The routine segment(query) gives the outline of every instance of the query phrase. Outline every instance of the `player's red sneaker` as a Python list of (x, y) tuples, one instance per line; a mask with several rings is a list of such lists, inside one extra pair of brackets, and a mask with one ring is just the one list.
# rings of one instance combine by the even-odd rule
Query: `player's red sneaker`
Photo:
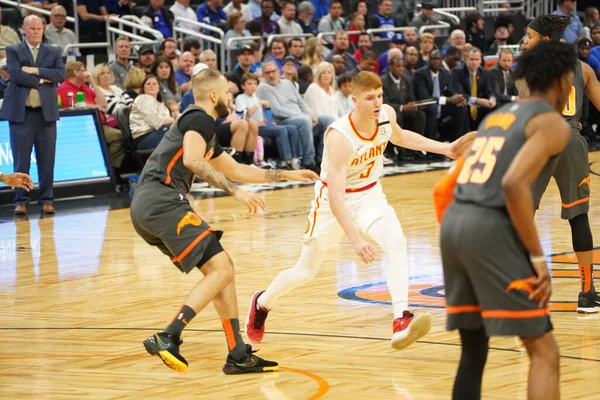
[(257, 300), (264, 291), (260, 291), (254, 293), (252, 297), (246, 322), (246, 333), (248, 337), (252, 342), (256, 343), (261, 342), (264, 336), (265, 326), (265, 321), (267, 317), (269, 310), (268, 310), (257, 305)]
[(417, 316), (410, 312), (405, 310), (402, 317), (394, 320), (393, 325), (393, 335), (391, 341), (391, 346), (397, 350), (401, 350), (409, 346), (424, 336), (430, 331), (432, 324), (432, 317), (428, 313)]

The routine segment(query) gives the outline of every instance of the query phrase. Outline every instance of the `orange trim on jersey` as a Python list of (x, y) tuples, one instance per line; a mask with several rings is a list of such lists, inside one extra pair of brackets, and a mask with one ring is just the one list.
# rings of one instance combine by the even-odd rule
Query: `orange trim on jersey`
[(357, 130), (355, 127), (351, 118), (351, 116), (353, 112), (352, 112), (348, 115), (348, 119), (351, 127), (355, 135), (359, 137), (361, 140), (369, 142), (373, 142), (376, 138), (378, 134), (379, 130), (379, 125), (378, 123), (376, 127), (372, 137), (370, 138), (366, 138), (361, 135)]
[[(345, 189), (345, 192), (348, 193), (353, 193), (362, 192), (372, 188), (373, 187), (379, 182), (377, 181), (375, 181), (363, 187), (357, 188), (349, 188)], [(322, 181), (323, 186), (326, 187), (328, 186), (327, 183), (328, 182)]]
[(312, 226), (310, 230), (310, 234), (309, 237), (312, 237), (315, 227), (318, 210), (320, 206), (320, 204), (319, 200), (322, 196), (323, 190), (326, 186), (327, 185), (323, 185), (320, 190), (319, 192), (319, 196), (316, 198), (316, 202), (317, 206), (315, 209), (313, 217), (313, 221)]
[(478, 305), (467, 305), (453, 306), (447, 305), (446, 308), (448, 314), (474, 313), (478, 313), (481, 312), (481, 307)]
[(541, 317), (549, 315), (551, 309), (547, 308), (539, 308), (541, 309), (523, 310), (485, 310), (481, 312), (482, 317), (487, 319), (491, 318), (508, 319), (525, 319)]
[(170, 173), (175, 164), (183, 154), (183, 148), (182, 146), (169, 163), (166, 170), (167, 178), (166, 177), (164, 184), (169, 185), (171, 181)]
[(590, 200), (590, 196), (588, 196), (588, 197), (574, 201), (574, 202), (568, 204), (564, 204), (563, 202), (562, 206), (564, 208), (570, 208), (579, 204), (584, 203)]
[(203, 232), (193, 240), (180, 255), (176, 257), (171, 259), (171, 262), (176, 263), (174, 262), (179, 262), (185, 258), (195, 246), (201, 242), (212, 230), (213, 229), (209, 228)]

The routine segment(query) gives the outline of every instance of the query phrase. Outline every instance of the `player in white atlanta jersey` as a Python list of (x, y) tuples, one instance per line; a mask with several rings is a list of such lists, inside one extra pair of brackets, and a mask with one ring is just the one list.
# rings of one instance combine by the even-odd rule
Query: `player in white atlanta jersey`
[(431, 328), (431, 314), (415, 315), (408, 310), (408, 263), (406, 239), (394, 210), (387, 202), (379, 180), (383, 170), (383, 153), (388, 141), (403, 147), (446, 155), (454, 159), (457, 142), (450, 144), (433, 141), (413, 132), (404, 130), (397, 124), (395, 111), (389, 105), (383, 105), (382, 83), (378, 76), (370, 72), (360, 72), (352, 79), (352, 99), (356, 106), (354, 111), (330, 125), (326, 133), (320, 181), (315, 184), (315, 197), (307, 223), (300, 257), (295, 266), (280, 273), (266, 290), (257, 292), (253, 295), (246, 324), (246, 333), (252, 342), (260, 342), (264, 335), (264, 324), (268, 313), (274, 303), (280, 296), (313, 278), (323, 262), (326, 250), (336, 246), (345, 231), (356, 252), (364, 263), (375, 261), (376, 249), (361, 237), (359, 231), (374, 240), (386, 254), (388, 263), (387, 284), (391, 295), (394, 318), (393, 326), (392, 347), (399, 350), (405, 348), (426, 334)]

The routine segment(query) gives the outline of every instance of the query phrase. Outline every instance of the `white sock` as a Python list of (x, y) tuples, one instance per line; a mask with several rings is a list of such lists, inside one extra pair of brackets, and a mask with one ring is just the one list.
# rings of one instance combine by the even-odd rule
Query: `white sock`
[(383, 216), (377, 220), (368, 228), (367, 233), (383, 250), (386, 254), (387, 260), (387, 284), (392, 300), (392, 306), (394, 319), (402, 317), (403, 311), (408, 310), (409, 279), (407, 246), (407, 242), (403, 232), (402, 228), (393, 208), (390, 206)]
[(312, 240), (307, 244), (303, 244), (300, 256), (294, 267), (283, 271), (274, 279), (265, 292), (261, 294), (256, 303), (262, 308), (271, 309), (275, 301), (284, 294), (290, 291), (306, 282), (310, 281), (316, 274), (324, 260), (325, 252), (318, 250), (316, 240)]

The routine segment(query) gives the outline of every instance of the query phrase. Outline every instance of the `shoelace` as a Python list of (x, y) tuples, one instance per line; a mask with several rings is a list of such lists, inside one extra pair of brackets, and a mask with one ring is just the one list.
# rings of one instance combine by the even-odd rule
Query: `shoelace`
[(261, 329), (262, 325), (264, 325), (264, 322), (267, 316), (268, 312), (263, 311), (262, 309), (258, 308), (256, 311), (254, 325), (253, 325), (255, 329)]

